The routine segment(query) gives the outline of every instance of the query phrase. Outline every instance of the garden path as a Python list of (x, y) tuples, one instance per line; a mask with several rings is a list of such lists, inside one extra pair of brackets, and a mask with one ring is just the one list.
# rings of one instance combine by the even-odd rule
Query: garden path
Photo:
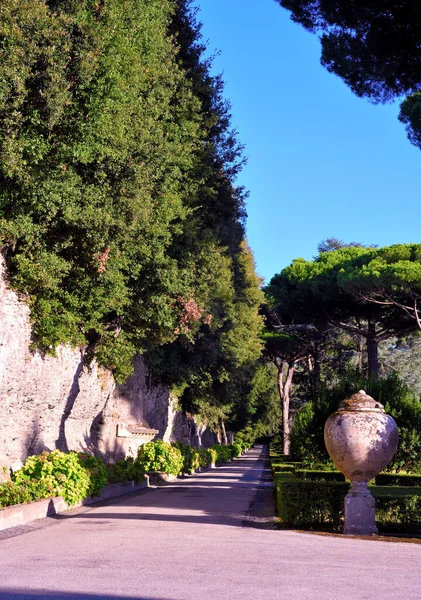
[(0, 534), (0, 600), (280, 600), (419, 600), (421, 592), (421, 545), (276, 530), (273, 526), (270, 479), (264, 449), (258, 446), (241, 458), (223, 467), (182, 479), (166, 487), (147, 491), (94, 507), (78, 509), (69, 514), (44, 520)]

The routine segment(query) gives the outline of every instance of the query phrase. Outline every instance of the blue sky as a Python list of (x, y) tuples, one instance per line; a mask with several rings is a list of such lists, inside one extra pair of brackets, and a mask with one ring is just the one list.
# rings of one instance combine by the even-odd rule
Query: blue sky
[(296, 257), (313, 258), (318, 242), (328, 237), (370, 244), (386, 245), (397, 243), (420, 242), (418, 193), (421, 176), (421, 152), (408, 142), (404, 126), (397, 121), (399, 105), (374, 105), (353, 95), (343, 82), (320, 66), (320, 49), (318, 39), (290, 21), (289, 14), (272, 0), (195, 0), (203, 26), (202, 32), (210, 52), (220, 51), (214, 62), (214, 71), (223, 74), (226, 85), (224, 96), (232, 102), (232, 123), (237, 128), (248, 160), (238, 182), (249, 190), (247, 235), (255, 255), (258, 273), (267, 281)]

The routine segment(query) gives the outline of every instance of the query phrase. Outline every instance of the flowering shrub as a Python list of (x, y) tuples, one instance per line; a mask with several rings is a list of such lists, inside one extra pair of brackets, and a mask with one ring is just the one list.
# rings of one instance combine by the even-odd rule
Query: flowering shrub
[(182, 472), (183, 466), (183, 457), (181, 451), (176, 447), (162, 440), (158, 440), (154, 442), (149, 442), (143, 445), (139, 448), (136, 460), (143, 468), (145, 472), (158, 471), (169, 474), (177, 475)]
[(216, 446), (218, 454), (218, 462), (222, 464), (228, 462), (232, 457), (232, 451), (230, 447), (231, 446), (224, 446), (220, 445), (222, 446)]
[(209, 447), (207, 451), (210, 460), (208, 461), (213, 464), (217, 464), (216, 463), (218, 459), (218, 453), (215, 447)]
[(179, 315), (178, 319), (179, 325), (175, 328), (174, 333), (175, 335), (184, 334), (186, 335), (190, 333), (193, 325), (200, 322), (206, 325), (211, 325), (213, 319), (212, 314), (204, 314), (204, 309), (199, 306), (193, 296), (188, 297), (178, 296), (176, 300), (179, 307)]
[(108, 247), (96, 256), (95, 257), (99, 264), (98, 263), (97, 271), (100, 273), (104, 273), (106, 270), (106, 264), (109, 259), (110, 248)]
[(198, 450), (199, 460), (199, 466), (202, 468), (207, 468), (212, 461), (211, 456), (211, 452), (210, 454), (209, 450), (203, 449), (202, 448)]
[(199, 307), (199, 306), (193, 297), (185, 298), (180, 296), (176, 299), (180, 306), (179, 327), (177, 327), (174, 333), (188, 333), (192, 324), (198, 322), (201, 318), (203, 313), (203, 309)]
[(233, 456), (231, 447), (227, 445), (228, 446), (219, 445), (218, 443), (208, 449), (210, 451), (212, 456), (212, 463), (224, 464), (230, 460)]
[(108, 483), (119, 483), (129, 481), (141, 482), (144, 480), (145, 472), (143, 464), (136, 460), (136, 462), (132, 457), (128, 457), (124, 460), (118, 460), (113, 464), (107, 466), (108, 472)]
[(29, 502), (43, 498), (42, 493), (38, 488), (37, 483), (29, 483), (25, 485), (19, 485), (11, 481), (10, 481), (0, 484), (0, 508)]
[(107, 469), (102, 459), (86, 453), (78, 453), (78, 457), (89, 476), (90, 481), (88, 489), (88, 496), (99, 496), (102, 489), (107, 483), (108, 477)]
[(190, 445), (182, 442), (173, 442), (172, 445), (180, 450), (183, 460), (182, 473), (191, 473), (201, 466), (200, 463), (200, 458), (198, 450), (194, 448)]
[(46, 498), (54, 496), (62, 496), (70, 505), (90, 495), (97, 494), (106, 483), (106, 474), (105, 467), (101, 459), (82, 453), (71, 452), (66, 453), (56, 450), (52, 452), (43, 451), (40, 455), (29, 456), (20, 470), (14, 473), (12, 477), (14, 483), (18, 486), (27, 486), (31, 489), (35, 488), (39, 498)]
[(242, 444), (238, 443), (234, 443), (229, 446), (231, 450), (233, 458), (234, 457), (240, 457), (242, 453)]

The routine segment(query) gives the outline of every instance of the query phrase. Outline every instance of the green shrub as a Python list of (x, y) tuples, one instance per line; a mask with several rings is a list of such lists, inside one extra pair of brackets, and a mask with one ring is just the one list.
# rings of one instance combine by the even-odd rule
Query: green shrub
[(300, 469), (296, 469), (295, 472), (298, 478), (306, 480), (319, 481), (336, 481), (345, 482), (345, 476), (338, 471), (328, 471), (314, 470)]
[(289, 528), (329, 528), (338, 531), (342, 522), (344, 510), (344, 499), (349, 487), (347, 483), (336, 482), (306, 481), (284, 477), (287, 474), (278, 474), (275, 481), (276, 487), (277, 507), (282, 526)]
[(202, 448), (198, 450), (199, 458), (199, 466), (202, 468), (208, 468), (209, 464), (212, 462), (211, 457), (209, 450)]
[(289, 481), (296, 481), (297, 479), (295, 473), (291, 472), (278, 472), (274, 474), (274, 479), (275, 489), (278, 483), (278, 482)]
[(108, 465), (108, 483), (120, 483), (128, 481), (134, 481), (139, 483), (143, 481), (145, 476), (145, 472), (142, 464), (132, 458), (134, 457), (128, 457), (124, 460), (117, 460), (115, 464)]
[(217, 452), (217, 461), (219, 464), (223, 464), (229, 462), (229, 461), (232, 457), (232, 451), (230, 447), (231, 446), (216, 445), (214, 446)]
[(78, 453), (79, 461), (81, 461), (82, 465), (89, 475), (88, 496), (99, 496), (101, 491), (107, 483), (108, 477), (107, 469), (102, 458), (85, 453)]
[(213, 446), (209, 448), (208, 448), (207, 452), (210, 460), (208, 461), (212, 464), (216, 464), (216, 463), (218, 460), (218, 453), (215, 447)]
[(183, 457), (179, 449), (164, 441), (159, 439), (159, 440), (146, 443), (139, 448), (136, 460), (142, 467), (145, 472), (158, 471), (169, 474), (176, 475), (181, 474), (183, 467)]
[(40, 497), (62, 496), (68, 504), (73, 504), (89, 495), (98, 494), (106, 482), (106, 471), (102, 460), (83, 453), (71, 452), (66, 453), (56, 450), (52, 452), (45, 451), (38, 455), (28, 457), (21, 469), (13, 474), (12, 479), (18, 485), (36, 484)]
[[(323, 471), (338, 472), (337, 468), (331, 460), (328, 461), (324, 463), (312, 463), (310, 466), (306, 465), (302, 467), (304, 468), (308, 468), (309, 470), (316, 471)], [(304, 462), (303, 465), (305, 464)]]
[(406, 496), (417, 496), (421, 495), (421, 487), (415, 487), (411, 486), (407, 487), (399, 486), (378, 486), (374, 485), (370, 487), (371, 494), (376, 498), (385, 497), (389, 497), (398, 498)]
[(201, 466), (200, 461), (200, 454), (198, 449), (197, 448), (193, 448), (193, 459), (192, 461), (193, 465), (193, 469), (196, 470)]
[(23, 485), (17, 484), (12, 481), (9, 481), (4, 483), (0, 484), (0, 508), (20, 504), (26, 503), (44, 498), (36, 483), (36, 482)]
[(382, 497), (376, 498), (376, 520), (379, 531), (400, 532), (421, 533), (421, 495), (402, 496), (398, 498), (394, 497)]
[(252, 447), (254, 443), (258, 436), (253, 428), (247, 428), (244, 430), (235, 433), (235, 443), (241, 443), (244, 450)]
[(237, 458), (241, 456), (243, 449), (243, 448), (242, 444), (238, 443), (235, 443), (230, 445), (232, 458), (233, 457), (235, 457)]
[(217, 464), (223, 464), (228, 462), (233, 456), (233, 449), (232, 445), (225, 445), (215, 444), (208, 449), (209, 455), (211, 459), (210, 462)]
[(282, 463), (271, 463), (271, 467), (272, 469), (273, 473), (286, 471), (287, 472), (294, 472), (296, 468), (295, 465), (288, 464)]
[[(301, 480), (293, 473), (282, 472), (274, 474), (278, 514), (282, 526), (288, 528), (321, 529), (328, 529), (340, 530), (344, 514), (344, 500), (349, 488), (349, 483), (332, 481), (326, 482), (319, 481)], [(411, 494), (411, 488), (384, 488), (372, 487), (371, 491), (376, 500), (376, 520), (379, 531), (421, 533), (421, 488), (412, 488), (418, 492)]]
[(380, 473), (375, 479), (376, 485), (381, 486), (396, 486), (411, 487), (409, 486), (421, 487), (421, 475), (396, 474), (386, 473)]
[(200, 465), (200, 460), (198, 450), (194, 448), (190, 445), (182, 442), (172, 442), (171, 445), (179, 450), (182, 456), (183, 461), (183, 465), (181, 471), (183, 473), (189, 474), (195, 471)]

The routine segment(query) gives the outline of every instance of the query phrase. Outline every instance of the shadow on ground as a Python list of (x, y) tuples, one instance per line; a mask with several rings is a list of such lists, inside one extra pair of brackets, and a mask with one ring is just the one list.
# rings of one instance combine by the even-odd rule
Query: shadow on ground
[(171, 600), (170, 598), (152, 597), (140, 595), (132, 596), (128, 596), (101, 594), (91, 594), (60, 591), (38, 590), (26, 590), (9, 588), (4, 590), (0, 588), (0, 596), (1, 600)]
[[(192, 523), (207, 525), (226, 525), (238, 527), (247, 526), (262, 528), (275, 528), (274, 497), (266, 448), (256, 448), (251, 456), (236, 459), (235, 463), (191, 477), (186, 477), (150, 493), (137, 494), (129, 496), (118, 502), (104, 502), (89, 509), (55, 516), (53, 520), (59, 520), (76, 518), (85, 521), (87, 525), (101, 525), (120, 519), (144, 521)], [(250, 495), (249, 505), (244, 508), (244, 494)]]

